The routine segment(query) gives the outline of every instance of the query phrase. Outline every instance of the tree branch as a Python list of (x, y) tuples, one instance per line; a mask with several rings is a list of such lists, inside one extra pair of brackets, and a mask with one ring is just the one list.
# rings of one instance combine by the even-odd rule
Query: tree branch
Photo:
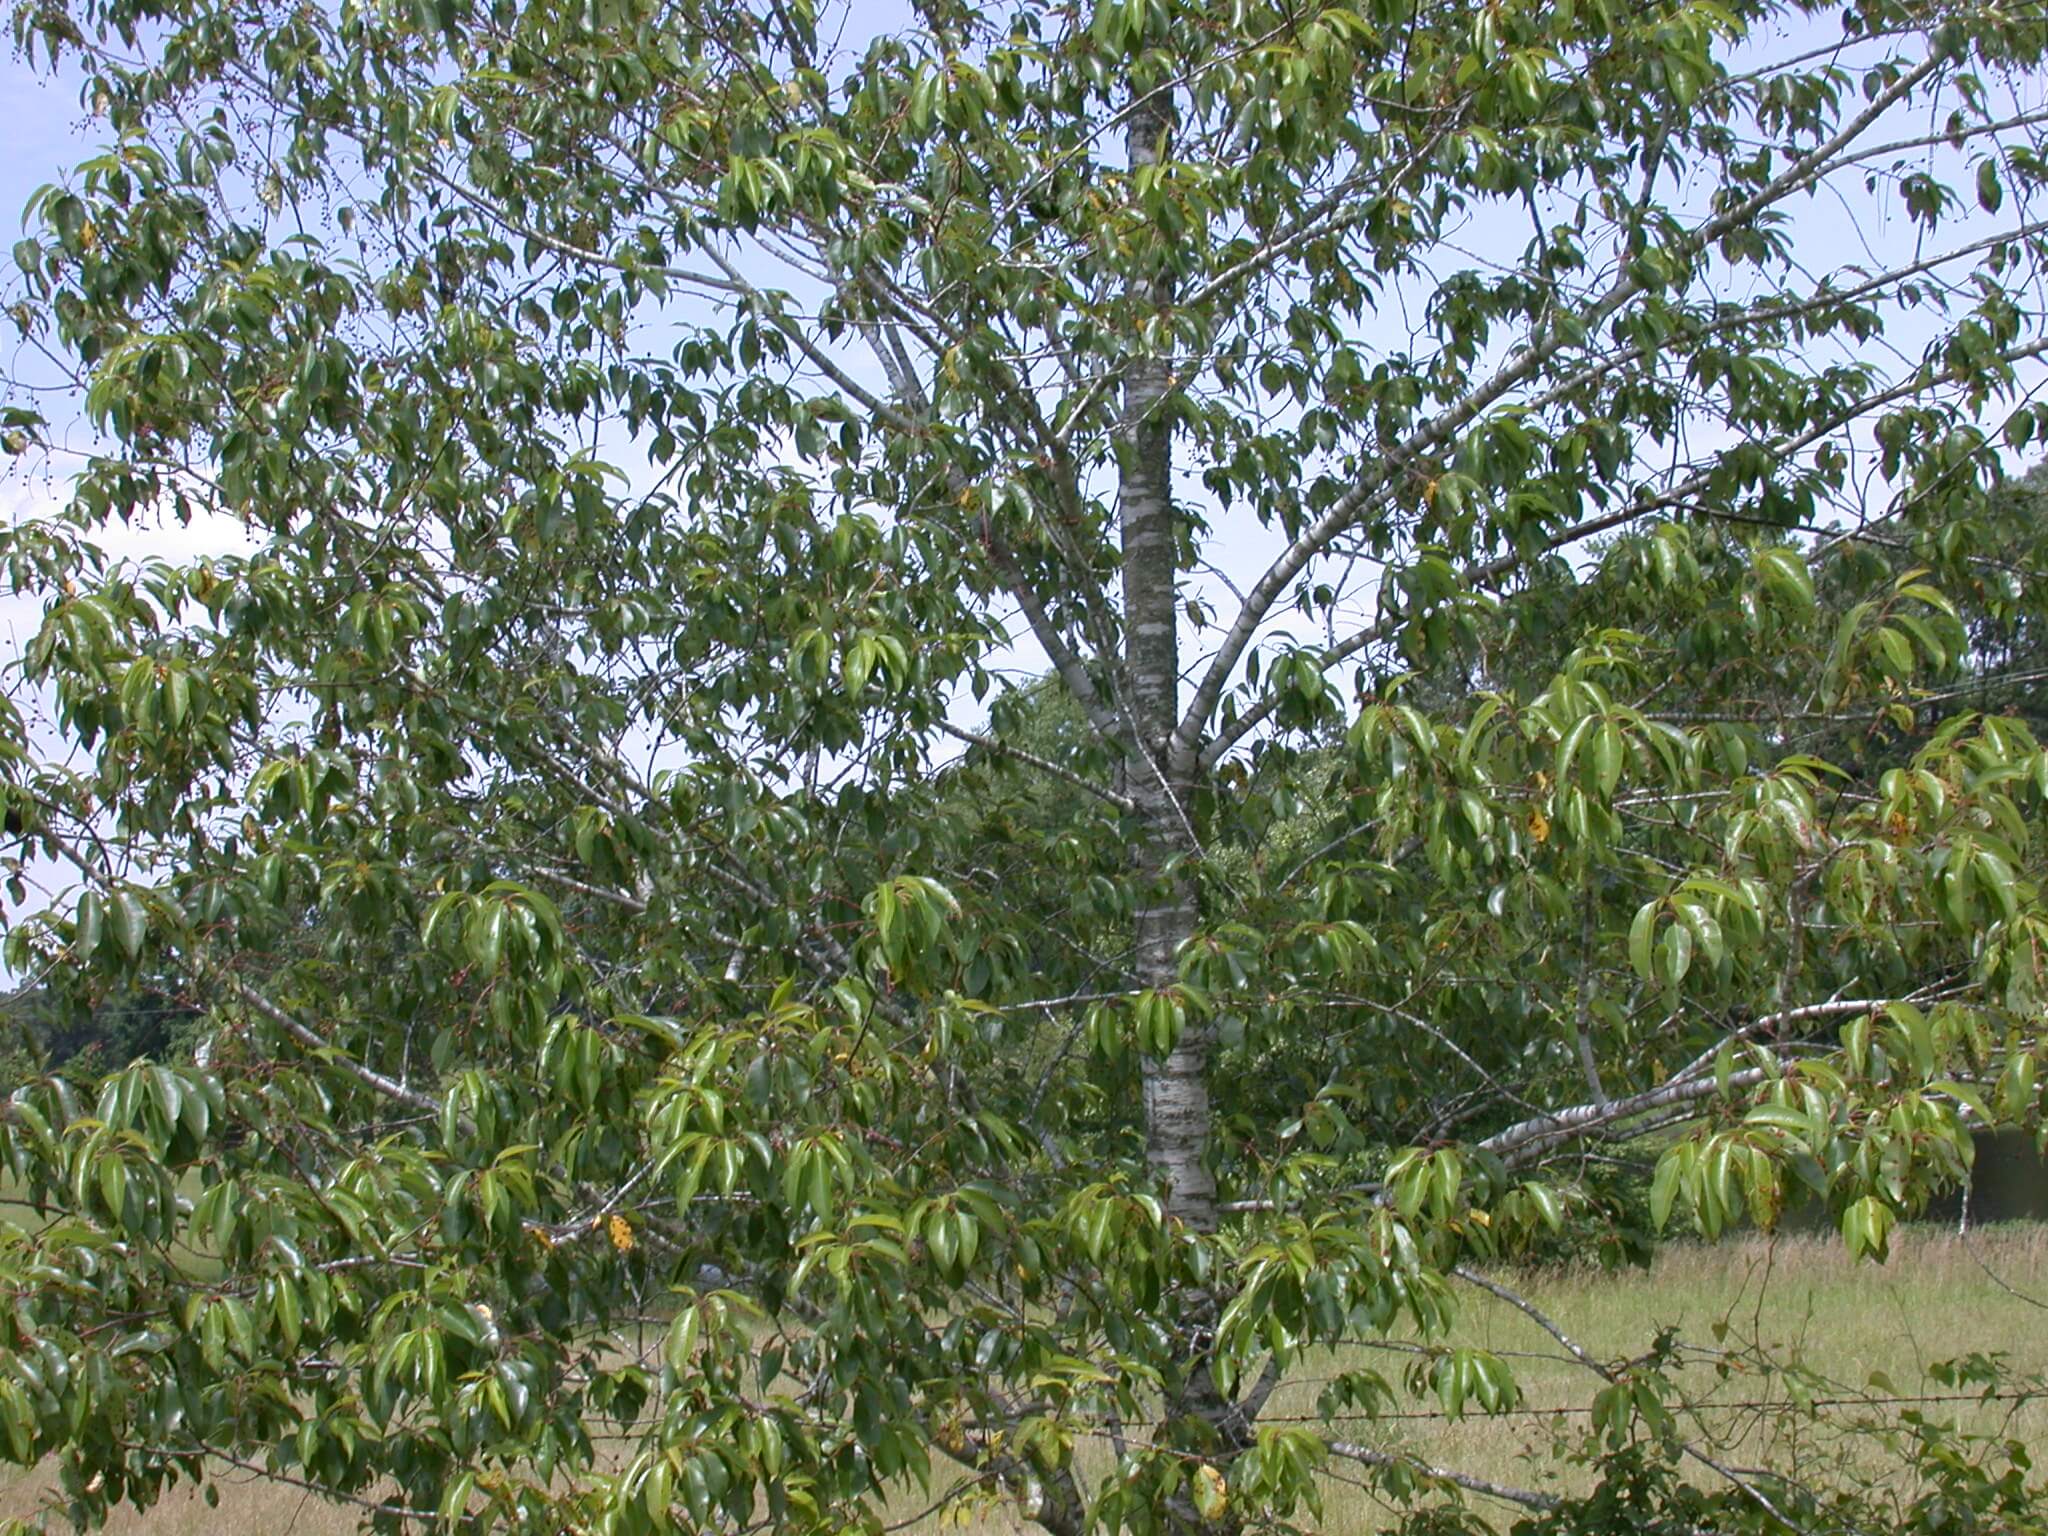
[(230, 986), (243, 1003), (273, 1023), (310, 1050), (326, 1058), (371, 1091), (395, 1102), (436, 1115), (443, 1109), (442, 1102), (360, 1063), (285, 1010), (238, 978), (230, 978)]
[(1135, 806), (1131, 799), (1065, 768), (1039, 755), (991, 736), (961, 729), (941, 719), (936, 726), (942, 733), (968, 744), (1035, 769), (1096, 797), (1126, 813), (1134, 812)]
[[(1553, 322), (1489, 378), (1380, 458), (1378, 464), (1294, 540), (1253, 585), (1195, 693), (1175, 735), (1190, 748), (1197, 741), (1240, 657), (1289, 583), (1336, 536), (1354, 524), (1399, 472), (1473, 421), (1491, 405), (1538, 372), (1569, 344), (1568, 335), (1589, 336), (1643, 290), (1640, 282), (1625, 271), (1567, 332)], [(1768, 207), (1805, 188), (1827, 168), (1829, 162), (1942, 65), (1947, 55), (1937, 52), (1905, 72), (1844, 127), (1752, 195), (1698, 226), (1681, 244), (1683, 251), (1697, 252)]]
[(1496, 1482), (1424, 1463), (1413, 1457), (1394, 1454), (1349, 1441), (1329, 1441), (1327, 1446), (1331, 1454), (1373, 1468), (1408, 1467), (1428, 1478), (1448, 1483), (1466, 1490), (1533, 1510), (1546, 1511), (1555, 1508), (1560, 1502), (1555, 1496)]
[[(1689, 1103), (1720, 1091), (1716, 1077), (1706, 1074), (1720, 1048), (1718, 1044), (1658, 1087), (1597, 1103), (1584, 1103), (1522, 1120), (1483, 1140), (1479, 1146), (1500, 1156), (1510, 1169), (1524, 1166), (1562, 1142), (1607, 1130), (1616, 1124), (1656, 1110)], [(1813, 1019), (1850, 1016), (1882, 1010), (1898, 999), (1840, 999), (1794, 1008), (1757, 1018), (1747, 1027), (1747, 1033)], [(1762, 1067), (1751, 1067), (1730, 1075), (1730, 1086), (1749, 1086), (1768, 1075)], [(1792, 1059), (1788, 1049), (1775, 1053), (1782, 1067)]]

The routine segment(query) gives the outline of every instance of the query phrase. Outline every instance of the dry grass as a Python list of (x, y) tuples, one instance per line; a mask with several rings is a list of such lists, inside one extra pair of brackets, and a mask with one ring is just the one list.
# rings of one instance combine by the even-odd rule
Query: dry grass
[[(1965, 1242), (1928, 1228), (1899, 1232), (1890, 1264), (1852, 1266), (1829, 1238), (1797, 1237), (1732, 1241), (1713, 1248), (1675, 1243), (1651, 1272), (1614, 1276), (1572, 1270), (1503, 1276), (1597, 1361), (1626, 1359), (1644, 1352), (1660, 1329), (1671, 1329), (1685, 1344), (1723, 1350), (1726, 1379), (1704, 1357), (1680, 1371), (1687, 1393), (1707, 1405), (1705, 1423), (1739, 1439), (1744, 1460), (1841, 1454), (1828, 1429), (1855, 1410), (1826, 1407), (1813, 1419), (1748, 1405), (1785, 1401), (1784, 1383), (1764, 1380), (1753, 1363), (1759, 1350), (1808, 1370), (1822, 1396), (1870, 1391), (1874, 1375), (1899, 1396), (1944, 1392), (1926, 1376), (1929, 1365), (1973, 1352), (1997, 1353), (2019, 1372), (2048, 1374), (2048, 1226), (1983, 1229)], [(1451, 1425), (1427, 1416), (1351, 1426), (1352, 1438), (1500, 1482), (1559, 1491), (1576, 1486), (1577, 1473), (1552, 1458), (1555, 1441), (1584, 1431), (1583, 1410), (1599, 1383), (1531, 1320), (1490, 1296), (1464, 1289), (1459, 1339), (1512, 1357), (1525, 1394), (1524, 1409), (1509, 1417)], [(176, 1493), (146, 1514), (119, 1512), (108, 1525), (117, 1536), (340, 1536), (357, 1528), (357, 1511), (228, 1470), (221, 1479), (217, 1510), (189, 1490)], [(1397, 1339), (1387, 1348), (1357, 1348), (1311, 1361), (1269, 1407), (1269, 1415), (1311, 1414), (1319, 1376), (1368, 1364), (1398, 1383), (1407, 1360)], [(1978, 1429), (2000, 1428), (2035, 1443), (2048, 1442), (2048, 1412), (2040, 1405), (1929, 1403), (1921, 1410)], [(1386, 1526), (1390, 1513), (1364, 1495), (1332, 1484), (1325, 1530), (1361, 1536)], [(25, 1474), (0, 1490), (0, 1516), (34, 1516), (51, 1486), (42, 1474)], [(891, 1516), (908, 1517), (925, 1503), (914, 1488), (897, 1500)], [(1106, 1466), (1106, 1449), (1085, 1453), (1089, 1470)], [(1013, 1526), (1013, 1519), (984, 1516), (976, 1529)], [(1423, 1401), (1405, 1405), (1426, 1415), (1437, 1405)], [(931, 1517), (912, 1530), (937, 1530)]]
[[(104, 1530), (124, 1536), (271, 1536), (353, 1536), (359, 1529), (356, 1508), (324, 1501), (315, 1495), (266, 1481), (222, 1481), (218, 1508), (209, 1508), (199, 1494), (186, 1485), (166, 1497), (147, 1513), (122, 1508), (110, 1517)], [(44, 1481), (26, 1476), (0, 1496), (0, 1517), (34, 1519), (43, 1514)], [(45, 1516), (45, 1528), (58, 1533), (70, 1528), (62, 1512)]]
[[(1853, 1265), (1832, 1235), (1756, 1238), (1713, 1246), (1673, 1244), (1649, 1273), (1568, 1272), (1504, 1277), (1598, 1363), (1642, 1356), (1662, 1329), (1689, 1347), (1676, 1377), (1703, 1425), (1748, 1464), (1798, 1468), (1822, 1456), (1882, 1479), (1887, 1471), (1880, 1448), (1841, 1434), (1854, 1420), (1907, 1407), (1968, 1430), (2011, 1434), (2037, 1445), (2048, 1442), (2048, 1403), (1938, 1401), (1871, 1407), (1844, 1398), (1956, 1396), (1928, 1374), (1931, 1366), (1974, 1353), (1999, 1356), (2016, 1374), (2048, 1376), (2048, 1227), (2029, 1225), (1979, 1230), (1963, 1240), (1936, 1228), (1897, 1232), (1890, 1263)], [(1356, 1438), (1494, 1481), (1552, 1492), (1583, 1491), (1587, 1478), (1552, 1455), (1558, 1442), (1584, 1436), (1588, 1403), (1601, 1383), (1534, 1322), (1501, 1301), (1467, 1290), (1459, 1339), (1513, 1356), (1525, 1399), (1516, 1415), (1454, 1424), (1423, 1418), (1360, 1428)], [(1822, 1400), (1814, 1414), (1796, 1412), (1787, 1382), (1760, 1369), (1765, 1357), (1798, 1370), (1807, 1396)], [(1376, 1529), (1385, 1516), (1358, 1508), (1330, 1529)], [(1280, 1412), (1310, 1407), (1306, 1389)]]
[[(1881, 1448), (1841, 1433), (1860, 1412), (1852, 1403), (1825, 1405), (1810, 1417), (1788, 1411), (1788, 1389), (1759, 1369), (1763, 1356), (1798, 1367), (1816, 1397), (1952, 1395), (1927, 1375), (1930, 1366), (1975, 1352), (2000, 1355), (2015, 1373), (2048, 1375), (2048, 1226), (2030, 1224), (1981, 1229), (1962, 1241), (1941, 1228), (1896, 1231), (1889, 1263), (1852, 1265), (1833, 1236), (1793, 1235), (1667, 1246), (1649, 1272), (1550, 1271), (1496, 1276), (1538, 1308), (1596, 1363), (1623, 1361), (1644, 1355), (1662, 1329), (1694, 1348), (1676, 1374), (1686, 1397), (1701, 1406), (1699, 1423), (1732, 1446), (1740, 1462), (1798, 1468), (1821, 1456), (1884, 1481), (1894, 1472)], [(1586, 1409), (1602, 1383), (1529, 1317), (1487, 1294), (1462, 1286), (1457, 1342), (1493, 1350), (1510, 1360), (1524, 1395), (1522, 1408), (1506, 1416), (1447, 1423), (1434, 1399), (1405, 1400), (1399, 1410), (1416, 1416), (1345, 1425), (1347, 1438), (1497, 1483), (1552, 1493), (1585, 1491), (1590, 1477), (1553, 1454), (1560, 1441), (1577, 1442), (1587, 1429)], [(1382, 1347), (1355, 1346), (1310, 1360), (1268, 1406), (1267, 1419), (1312, 1415), (1320, 1381), (1341, 1370), (1371, 1367), (1399, 1387), (1414, 1346), (1398, 1337)], [(1926, 1402), (1917, 1410), (1967, 1429), (2015, 1435), (2038, 1447), (2048, 1445), (2048, 1399), (2039, 1404)], [(1327, 1488), (1324, 1530), (1336, 1536), (1366, 1536), (1392, 1525), (1398, 1513), (1345, 1479)], [(1105, 1448), (1083, 1451), (1084, 1469), (1097, 1476), (1110, 1464)], [(940, 1521), (913, 1526), (915, 1536), (934, 1536)], [(1728, 1369), (1724, 1380), (1707, 1349)]]

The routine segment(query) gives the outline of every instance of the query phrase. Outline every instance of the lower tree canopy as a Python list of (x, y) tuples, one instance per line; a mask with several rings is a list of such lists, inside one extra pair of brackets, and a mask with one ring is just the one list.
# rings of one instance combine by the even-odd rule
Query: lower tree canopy
[[(2024, 456), (2047, 431), (2042, 20), (2029, 6), (1881, 0), (1379, 0), (1320, 8), (1194, 0), (920, 0), (899, 12), (798, 1), (32, 0), (13, 13), (18, 47), (75, 82), (106, 148), (33, 198), (7, 299), (20, 338), (0, 415), (9, 454), (62, 483), (62, 510), (0, 534), (8, 581), (42, 606), (0, 725), (12, 972), (74, 1025), (142, 996), (188, 1013), (194, 1048), (32, 1077), (0, 1106), (0, 1163), (36, 1216), (0, 1228), (0, 1458), (52, 1465), (75, 1522), (240, 1468), (350, 1503), (377, 1530), (874, 1533), (909, 1507), (1001, 1510), (1053, 1532), (1220, 1533), (1314, 1522), (1334, 1476), (1365, 1480), (1415, 1532), (2042, 1530), (2024, 1449), (1920, 1424), (1892, 1444), (1909, 1492), (1882, 1501), (1839, 1466), (1749, 1466), (1684, 1395), (1671, 1338), (1610, 1363), (1530, 1308), (1585, 1375), (1587, 1500), (1420, 1463), (1374, 1429), (1413, 1396), (1456, 1418), (1513, 1408), (1515, 1370), (1460, 1326), (1525, 1257), (1639, 1261), (1660, 1232), (1772, 1225), (1803, 1204), (1861, 1260), (1970, 1166), (1975, 1132), (2039, 1126), (2048, 958), (2040, 649), (2048, 520)], [(1326, 1347), (1393, 1339), (1392, 1367), (1323, 1371), (1314, 1414), (1266, 1412)], [(161, 559), (149, 530), (198, 520), (237, 552)]]

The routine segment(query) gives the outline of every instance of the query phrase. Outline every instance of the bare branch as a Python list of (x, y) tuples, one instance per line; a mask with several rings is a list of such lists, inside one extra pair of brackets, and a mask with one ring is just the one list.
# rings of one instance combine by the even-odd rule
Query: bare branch
[(433, 1114), (439, 1114), (443, 1107), (440, 1100), (411, 1088), (360, 1063), (288, 1012), (238, 978), (231, 978), (230, 985), (243, 1003), (276, 1025), (300, 1043), (329, 1061), (370, 1090), (393, 1101)]
[(1444, 1482), (1475, 1493), (1533, 1510), (1551, 1510), (1560, 1502), (1555, 1496), (1496, 1482), (1424, 1463), (1413, 1457), (1386, 1452), (1349, 1441), (1329, 1441), (1328, 1448), (1333, 1455), (1373, 1468), (1408, 1467), (1431, 1479)]
[(1135, 810), (1134, 803), (1127, 797), (1067, 769), (1039, 755), (991, 736), (964, 730), (941, 719), (936, 726), (942, 733), (968, 744), (1035, 769), (1096, 797), (1127, 813)]
[[(1483, 1140), (1479, 1146), (1499, 1156), (1511, 1169), (1526, 1165), (1563, 1142), (1606, 1131), (1652, 1111), (1691, 1103), (1719, 1092), (1720, 1084), (1710, 1072), (1719, 1044), (1658, 1087), (1598, 1103), (1584, 1103), (1522, 1120)], [(1882, 1010), (1897, 999), (1837, 999), (1759, 1017), (1748, 1026), (1748, 1033), (1818, 1018), (1845, 1017)], [(1749, 1067), (1729, 1075), (1729, 1086), (1750, 1086), (1768, 1075), (1763, 1067)], [(1775, 1052), (1781, 1067), (1790, 1063), (1793, 1055), (1788, 1047)]]

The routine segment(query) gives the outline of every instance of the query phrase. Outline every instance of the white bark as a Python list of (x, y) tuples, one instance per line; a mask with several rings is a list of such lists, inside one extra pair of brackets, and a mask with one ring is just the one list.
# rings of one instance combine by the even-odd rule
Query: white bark
[[(1176, 982), (1178, 949), (1195, 929), (1194, 891), (1180, 860), (1193, 851), (1187, 830), (1192, 758), (1173, 738), (1178, 718), (1177, 567), (1172, 493), (1171, 359), (1148, 350), (1143, 323), (1171, 303), (1170, 284), (1161, 273), (1141, 276), (1134, 290), (1133, 355), (1124, 373), (1121, 428), (1117, 443), (1128, 749), (1136, 759), (1129, 778), (1130, 797), (1143, 829), (1135, 855), (1140, 905), (1134, 916), (1136, 977), (1144, 988), (1164, 988)], [(1192, 1020), (1173, 1050), (1162, 1060), (1147, 1060), (1142, 1078), (1149, 1166), (1165, 1188), (1169, 1213), (1198, 1230), (1214, 1229), (1215, 1185), (1204, 1160), (1212, 1115), (1205, 1079), (1210, 1035)], [(1133, 172), (1157, 163), (1170, 123), (1170, 103), (1156, 93), (1141, 101), (1127, 118), (1127, 155)]]

